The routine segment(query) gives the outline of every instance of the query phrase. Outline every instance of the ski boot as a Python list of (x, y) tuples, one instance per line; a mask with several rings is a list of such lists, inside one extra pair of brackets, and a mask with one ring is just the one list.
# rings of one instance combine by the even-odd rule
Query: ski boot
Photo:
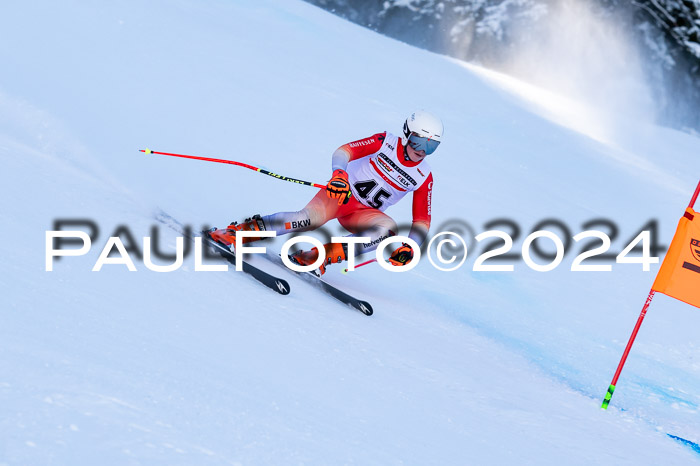
[[(233, 251), (235, 246), (235, 236), (237, 231), (264, 231), (266, 230), (263, 219), (260, 215), (257, 214), (252, 217), (244, 220), (243, 223), (233, 222), (225, 229), (217, 229), (209, 233), (210, 237), (214, 240), (228, 247)], [(242, 237), (242, 244), (245, 244), (263, 239), (262, 237)]]
[[(340, 243), (328, 243), (323, 246), (326, 252), (325, 259), (319, 268), (311, 272), (320, 277), (325, 274), (326, 268), (329, 265), (333, 263), (340, 263), (346, 260), (347, 256), (347, 245)], [(318, 248), (313, 248), (308, 251), (299, 251), (289, 256), (290, 260), (299, 265), (303, 266), (312, 264), (318, 259), (319, 253)]]

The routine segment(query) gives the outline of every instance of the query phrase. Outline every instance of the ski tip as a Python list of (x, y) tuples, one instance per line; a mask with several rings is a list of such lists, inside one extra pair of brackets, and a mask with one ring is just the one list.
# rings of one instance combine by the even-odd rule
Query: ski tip
[(373, 311), (372, 307), (368, 302), (364, 301), (359, 301), (358, 310), (359, 310), (364, 314), (368, 316), (369, 316), (373, 315)]
[(147, 154), (152, 154), (153, 152), (153, 151), (147, 148), (139, 151), (143, 152)]
[(343, 274), (347, 274), (349, 270), (348, 268), (344, 268), (342, 271)]
[(288, 295), (290, 292), (290, 287), (287, 281), (281, 279), (277, 279), (276, 281), (275, 279), (275, 286), (276, 286), (279, 293), (283, 295)]

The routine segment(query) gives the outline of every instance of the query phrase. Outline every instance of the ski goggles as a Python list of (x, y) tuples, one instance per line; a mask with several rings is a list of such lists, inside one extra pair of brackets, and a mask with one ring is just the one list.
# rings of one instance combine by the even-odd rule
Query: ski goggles
[(436, 150), (440, 143), (440, 142), (433, 139), (421, 136), (416, 133), (411, 133), (408, 139), (408, 143), (414, 150), (419, 151), (424, 151), (426, 155), (430, 155)]

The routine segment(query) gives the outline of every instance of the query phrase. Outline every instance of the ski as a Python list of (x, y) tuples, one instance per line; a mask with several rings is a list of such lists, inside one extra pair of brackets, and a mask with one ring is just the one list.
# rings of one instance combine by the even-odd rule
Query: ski
[[(279, 255), (270, 253), (263, 255), (274, 263), (297, 274), (303, 279), (317, 288), (323, 291), (340, 302), (358, 310), (369, 317), (373, 314), (373, 308), (368, 302), (354, 297), (325, 281), (320, 277), (312, 272), (299, 272), (293, 271), (286, 266)], [(243, 260), (243, 271), (271, 289), (283, 295), (289, 294), (290, 287), (287, 281), (266, 272)], [(194, 240), (194, 235), (189, 231), (178, 221), (163, 211), (159, 211), (154, 217), (158, 221), (184, 236)], [(208, 233), (214, 229), (204, 231), (202, 236), (206, 242), (226, 260), (235, 265), (235, 254), (226, 246), (212, 239)]]
[[(258, 281), (279, 294), (286, 295), (290, 293), (290, 287), (287, 281), (262, 270), (252, 265), (243, 259), (242, 264), (242, 271), (253, 277)], [(228, 247), (212, 239), (209, 235), (210, 230), (202, 232), (207, 243), (211, 246), (226, 260), (230, 263), (235, 266), (236, 262), (236, 256)]]
[[(242, 264), (242, 271), (272, 290), (282, 295), (288, 295), (290, 292), (290, 287), (287, 281), (281, 278), (275, 276), (254, 266), (243, 259)], [(189, 231), (185, 229), (181, 223), (163, 211), (160, 211), (154, 216), (156, 220), (193, 241), (196, 236)], [(209, 236), (209, 232), (214, 230), (207, 230), (202, 232), (202, 237), (206, 243), (210, 246), (224, 259), (235, 266), (236, 260), (235, 254), (226, 246), (214, 240)]]
[(373, 308), (368, 302), (354, 297), (325, 281), (313, 272), (297, 272), (290, 269), (283, 263), (280, 255), (269, 253), (264, 256), (280, 266), (295, 273), (303, 279), (317, 288), (322, 290), (332, 297), (344, 304), (348, 305), (358, 310), (367, 316), (373, 315)]

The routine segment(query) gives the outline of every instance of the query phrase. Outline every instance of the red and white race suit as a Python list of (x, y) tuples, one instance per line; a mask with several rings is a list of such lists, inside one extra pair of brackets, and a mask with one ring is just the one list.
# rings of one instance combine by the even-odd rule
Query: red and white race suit
[(429, 165), (425, 161), (413, 162), (404, 157), (404, 149), (402, 139), (390, 133), (384, 132), (343, 145), (334, 154), (333, 169), (341, 168), (348, 172), (352, 195), (348, 203), (339, 206), (336, 199), (329, 198), (324, 190), (319, 191), (313, 199), (302, 210), (295, 212), (282, 212), (262, 217), (267, 229), (277, 231), (278, 235), (315, 229), (336, 217), (345, 229), (357, 236), (367, 236), (371, 240), (356, 247), (356, 254), (372, 251), (385, 238), (397, 234), (398, 228), (394, 220), (382, 211), (401, 200), (409, 192), (413, 193), (412, 226), (409, 236), (420, 245), (427, 235), (430, 226), (433, 179)]
[(376, 134), (369, 138), (349, 143), (344, 146), (350, 149), (351, 157), (346, 169), (348, 173), (353, 194), (361, 203), (382, 211), (401, 200), (407, 193), (417, 191), (417, 197), (414, 193), (414, 220), (430, 221), (432, 176), (430, 168), (426, 161), (412, 162), (404, 157), (404, 149), (400, 138), (389, 132)]

